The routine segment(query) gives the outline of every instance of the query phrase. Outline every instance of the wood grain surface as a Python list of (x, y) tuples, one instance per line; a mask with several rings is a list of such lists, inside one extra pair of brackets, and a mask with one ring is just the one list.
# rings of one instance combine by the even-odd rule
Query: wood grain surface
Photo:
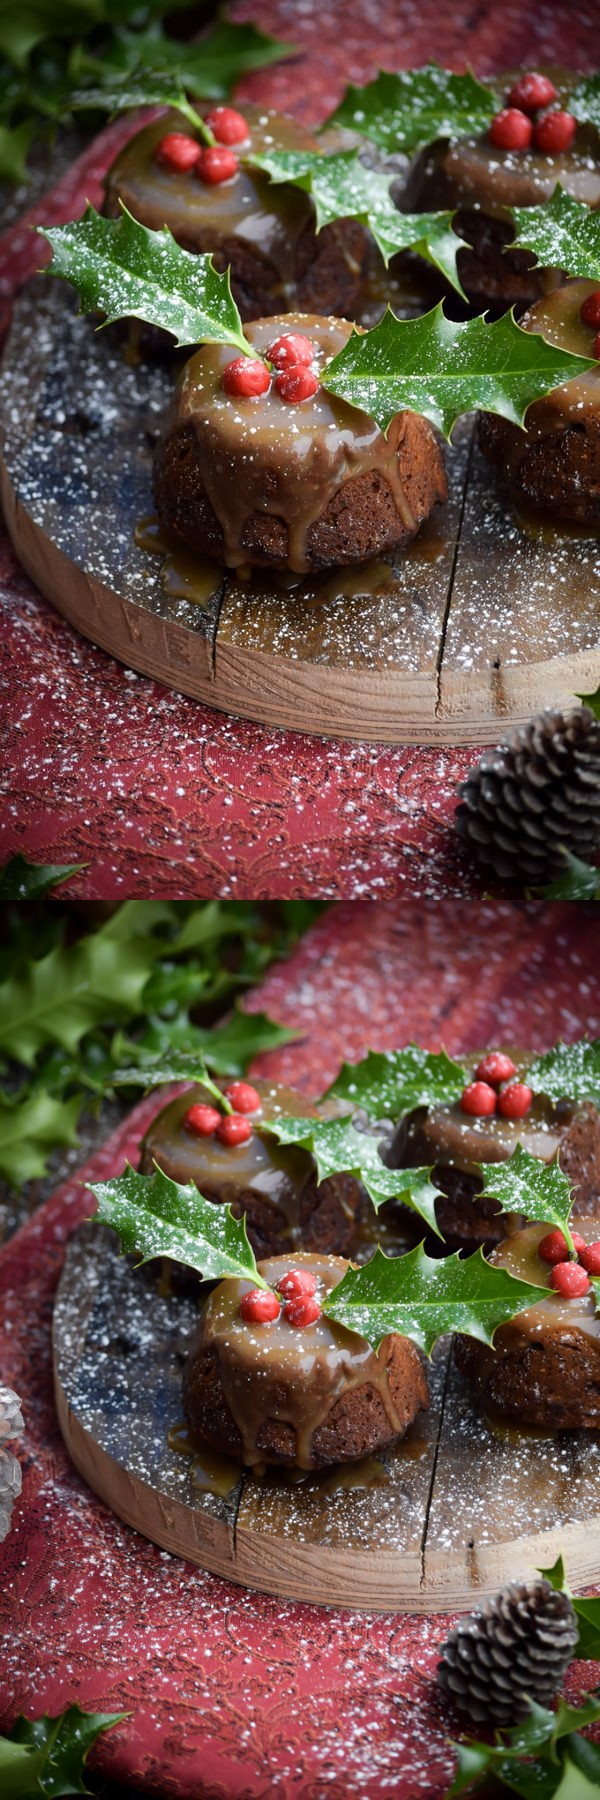
[(137, 1270), (119, 1254), (113, 1232), (88, 1224), (72, 1239), (54, 1306), (55, 1402), (69, 1453), (83, 1477), (119, 1517), (164, 1548), (248, 1587), (293, 1599), (383, 1612), (430, 1613), (466, 1609), (516, 1575), (528, 1576), (563, 1552), (574, 1588), (600, 1580), (600, 1441), (590, 1433), (562, 1432), (549, 1437), (492, 1424), (479, 1415), (468, 1386), (454, 1366), (448, 1339), (439, 1346), (430, 1369), (431, 1404), (396, 1450), (346, 1472), (325, 1471), (292, 1486), (276, 1471), (261, 1481), (233, 1466), (229, 1494), (198, 1490), (193, 1455), (176, 1451), (168, 1439), (182, 1420), (181, 1371), (196, 1319), (196, 1300), (171, 1290), (155, 1266)]
[(474, 426), (466, 421), (447, 454), (450, 496), (405, 553), (368, 569), (366, 593), (355, 573), (339, 572), (286, 591), (265, 574), (248, 583), (216, 572), (214, 590), (195, 600), (185, 582), (166, 592), (159, 558), (138, 547), (134, 535), (138, 522), (152, 511), (151, 472), (153, 448), (173, 386), (170, 365), (129, 359), (124, 340), (77, 316), (64, 284), (37, 284), (18, 301), (6, 351), (0, 394), (0, 488), (8, 528), (18, 555), (39, 588), (80, 632), (133, 668), (224, 711), (274, 726), (345, 738), (401, 744), (450, 744), (495, 742), (507, 724), (522, 722), (546, 704), (567, 705), (574, 693), (593, 690), (600, 680), (600, 558), (596, 540), (525, 530), (515, 521), (474, 441)]

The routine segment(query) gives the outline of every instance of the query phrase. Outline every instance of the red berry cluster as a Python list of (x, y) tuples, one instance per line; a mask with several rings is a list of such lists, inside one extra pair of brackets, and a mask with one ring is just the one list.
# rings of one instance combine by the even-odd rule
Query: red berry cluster
[(309, 1270), (292, 1269), (281, 1278), (276, 1292), (255, 1289), (248, 1292), (240, 1300), (239, 1314), (245, 1322), (254, 1323), (270, 1322), (279, 1318), (282, 1310), (288, 1323), (297, 1328), (303, 1328), (316, 1321), (321, 1313), (321, 1307), (316, 1295), (316, 1279)]
[(461, 1110), (467, 1114), (477, 1117), (491, 1116), (498, 1112), (504, 1118), (516, 1120), (525, 1116), (529, 1110), (533, 1096), (532, 1090), (524, 1084), (512, 1080), (516, 1073), (516, 1068), (509, 1056), (499, 1052), (492, 1052), (485, 1056), (475, 1071), (475, 1080), (465, 1088), (460, 1099)]
[(201, 144), (187, 133), (171, 132), (159, 141), (155, 151), (155, 158), (159, 165), (174, 172), (187, 173), (193, 170), (199, 179), (207, 185), (218, 185), (235, 177), (239, 168), (239, 159), (230, 146), (248, 141), (249, 133), (247, 123), (240, 113), (229, 107), (216, 107), (207, 116), (205, 121), (216, 141), (212, 144)]
[(244, 1143), (251, 1137), (253, 1128), (248, 1118), (242, 1115), (261, 1111), (261, 1101), (257, 1090), (245, 1081), (229, 1083), (224, 1094), (234, 1109), (233, 1114), (222, 1115), (215, 1107), (208, 1104), (193, 1104), (184, 1115), (183, 1125), (191, 1135), (202, 1137), (216, 1136), (219, 1141), (230, 1147)]
[(550, 1286), (565, 1297), (577, 1297), (586, 1294), (590, 1288), (590, 1277), (600, 1277), (600, 1241), (589, 1244), (576, 1232), (572, 1233), (573, 1244), (577, 1253), (577, 1261), (569, 1261), (570, 1252), (563, 1233), (558, 1228), (546, 1235), (538, 1244), (538, 1253), (542, 1260), (552, 1265), (552, 1273), (550, 1277)]
[(576, 118), (568, 112), (551, 108), (558, 97), (557, 90), (547, 76), (534, 72), (528, 72), (517, 81), (507, 96), (507, 106), (494, 117), (489, 128), (489, 139), (495, 147), (510, 150), (526, 150), (532, 146), (542, 154), (550, 156), (567, 150), (573, 141), (577, 127)]
[(281, 399), (288, 403), (296, 404), (312, 396), (318, 388), (318, 379), (312, 367), (314, 346), (311, 340), (299, 333), (289, 333), (274, 340), (266, 352), (266, 362), (241, 356), (226, 364), (222, 372), (221, 385), (228, 395), (236, 397), (251, 397), (268, 392), (273, 379), (272, 370), (276, 371), (274, 382), (276, 391)]
[(600, 359), (600, 321), (600, 288), (587, 296), (580, 308), (580, 317), (582, 322), (594, 328), (597, 334), (594, 339), (592, 350), (594, 357)]

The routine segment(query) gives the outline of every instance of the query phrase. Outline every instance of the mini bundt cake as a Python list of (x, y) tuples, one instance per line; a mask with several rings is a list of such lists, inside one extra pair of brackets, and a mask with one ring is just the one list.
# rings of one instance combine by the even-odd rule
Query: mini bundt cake
[(155, 1162), (170, 1178), (184, 1185), (193, 1181), (206, 1200), (230, 1205), (235, 1218), (245, 1215), (249, 1238), (256, 1255), (265, 1257), (299, 1247), (325, 1253), (344, 1253), (350, 1248), (359, 1214), (366, 1202), (360, 1184), (350, 1175), (338, 1174), (318, 1183), (313, 1156), (299, 1148), (280, 1145), (273, 1136), (261, 1135), (254, 1127), (279, 1115), (320, 1117), (309, 1101), (295, 1090), (257, 1079), (256, 1084), (231, 1084), (227, 1090), (235, 1105), (236, 1091), (243, 1085), (246, 1094), (255, 1095), (259, 1103), (253, 1111), (241, 1114), (250, 1128), (243, 1141), (224, 1141), (200, 1114), (212, 1110), (211, 1096), (200, 1086), (189, 1089), (166, 1106), (153, 1121), (142, 1142), (141, 1172), (152, 1173)]
[[(155, 500), (162, 523), (193, 550), (234, 566), (250, 562), (302, 573), (371, 558), (405, 545), (448, 491), (442, 450), (430, 422), (409, 410), (395, 415), (385, 436), (373, 419), (325, 390), (318, 382), (319, 369), (344, 346), (353, 327), (345, 320), (290, 314), (249, 324), (246, 335), (261, 357), (281, 356), (281, 348), (291, 337), (305, 359), (301, 367), (268, 376), (266, 390), (235, 397), (229, 378), (230, 367), (245, 380), (244, 358), (232, 360), (231, 347), (212, 343), (201, 348), (185, 366), (155, 458)], [(300, 375), (307, 388), (306, 398), (288, 390), (286, 384)], [(257, 360), (252, 366), (261, 373), (265, 364)]]
[(600, 206), (600, 136), (593, 126), (574, 120), (565, 109), (576, 77), (561, 73), (553, 82), (549, 76), (530, 72), (508, 89), (504, 108), (484, 134), (451, 142), (440, 140), (421, 153), (413, 166), (402, 204), (408, 211), (458, 208), (452, 224), (469, 247), (458, 252), (457, 267), (463, 288), (474, 309), (499, 313), (514, 305), (520, 312), (562, 280), (559, 270), (540, 269), (528, 249), (507, 250), (515, 234), (507, 207), (532, 207), (551, 199), (557, 183), (570, 195), (594, 209)]
[(429, 1407), (428, 1388), (420, 1353), (411, 1341), (395, 1333), (385, 1338), (376, 1354), (364, 1339), (322, 1315), (319, 1303), (340, 1280), (349, 1265), (344, 1259), (297, 1253), (291, 1265), (289, 1256), (279, 1256), (259, 1263), (259, 1272), (274, 1290), (282, 1283), (281, 1298), (269, 1294), (271, 1316), (265, 1316), (265, 1294), (245, 1280), (221, 1282), (203, 1304), (197, 1336), (184, 1369), (183, 1396), (186, 1419), (193, 1434), (248, 1465), (267, 1463), (311, 1469), (360, 1459), (390, 1446), (401, 1438), (419, 1411)]
[[(474, 1248), (497, 1243), (506, 1234), (507, 1224), (492, 1195), (482, 1196), (477, 1164), (505, 1162), (519, 1144), (532, 1155), (547, 1163), (558, 1153), (561, 1168), (571, 1183), (577, 1220), (600, 1208), (600, 1115), (592, 1103), (575, 1103), (567, 1097), (556, 1104), (527, 1088), (527, 1071), (532, 1059), (523, 1052), (488, 1052), (486, 1057), (468, 1058), (474, 1077), (461, 1101), (419, 1109), (400, 1121), (386, 1161), (391, 1167), (433, 1166), (432, 1179), (443, 1195), (436, 1202), (436, 1219), (448, 1248)], [(485, 1111), (492, 1103), (485, 1093), (479, 1101), (475, 1089), (482, 1086), (496, 1094), (496, 1107)], [(505, 1075), (489, 1075), (492, 1067), (505, 1069)]]
[[(492, 1254), (490, 1260), (521, 1279), (548, 1288), (548, 1299), (539, 1300), (496, 1331), (493, 1348), (473, 1339), (458, 1338), (455, 1351), (458, 1368), (473, 1382), (481, 1401), (525, 1425), (557, 1429), (600, 1428), (600, 1319), (586, 1267), (600, 1274), (599, 1220), (587, 1219), (576, 1241), (581, 1261), (567, 1263), (563, 1236), (543, 1224), (533, 1224), (509, 1237)], [(595, 1249), (586, 1251), (584, 1242)]]
[(244, 152), (319, 151), (320, 146), (294, 119), (247, 104), (242, 115), (221, 107), (207, 117), (219, 130), (218, 116), (226, 112), (247, 125), (246, 137), (217, 147), (216, 154), (208, 154), (178, 113), (164, 114), (130, 139), (113, 164), (106, 179), (105, 211), (114, 216), (120, 200), (138, 221), (154, 230), (166, 224), (182, 247), (193, 252), (212, 253), (217, 270), (231, 269), (232, 291), (244, 320), (279, 312), (284, 308), (346, 314), (355, 311), (370, 242), (362, 225), (351, 219), (328, 225), (316, 233), (314, 206), (308, 194), (287, 184), (272, 183), (268, 176), (244, 161)]
[[(527, 513), (548, 513), (556, 520), (599, 528), (600, 520), (600, 361), (597, 368), (558, 387), (526, 411), (526, 430), (488, 414), (482, 416), (478, 433), (482, 450), (496, 466), (514, 505)], [(541, 334), (553, 344), (591, 359), (597, 352), (600, 323), (600, 288), (598, 282), (574, 279), (537, 302), (520, 322), (525, 329)]]

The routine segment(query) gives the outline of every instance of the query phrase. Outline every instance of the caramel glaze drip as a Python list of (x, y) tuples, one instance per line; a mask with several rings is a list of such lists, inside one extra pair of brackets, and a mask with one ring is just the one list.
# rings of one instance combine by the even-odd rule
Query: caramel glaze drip
[[(198, 1102), (213, 1103), (210, 1095), (199, 1084), (173, 1100), (154, 1120), (143, 1142), (141, 1167), (143, 1172), (150, 1172), (155, 1162), (172, 1179), (185, 1185), (193, 1181), (204, 1196), (245, 1210), (244, 1201), (250, 1191), (285, 1218), (291, 1249), (301, 1242), (300, 1208), (302, 1195), (308, 1183), (317, 1178), (314, 1160), (308, 1152), (294, 1147), (279, 1145), (273, 1137), (263, 1138), (255, 1129), (249, 1141), (234, 1147), (223, 1145), (216, 1137), (198, 1138), (187, 1132), (182, 1121), (190, 1106)], [(256, 1116), (257, 1122), (270, 1120), (282, 1115), (316, 1117), (323, 1116), (297, 1091), (258, 1079), (252, 1082), (262, 1098), (262, 1113)], [(338, 1185), (338, 1202), (344, 1208), (344, 1190), (341, 1181)]]
[[(221, 1283), (210, 1295), (202, 1312), (199, 1345), (216, 1351), (223, 1392), (242, 1439), (244, 1464), (251, 1466), (263, 1460), (257, 1444), (262, 1426), (271, 1418), (293, 1425), (296, 1436), (296, 1464), (303, 1469), (316, 1467), (312, 1454), (312, 1438), (340, 1396), (367, 1385), (378, 1393), (393, 1433), (401, 1435), (406, 1427), (394, 1407), (385, 1363), (390, 1340), (385, 1339), (377, 1354), (361, 1337), (322, 1315), (313, 1325), (298, 1329), (289, 1324), (284, 1315), (269, 1324), (252, 1326), (239, 1316), (240, 1298), (253, 1287), (251, 1281), (229, 1281)], [(310, 1268), (317, 1280), (317, 1295), (321, 1302), (342, 1277), (349, 1265), (346, 1259), (305, 1254), (295, 1255), (295, 1266)], [(289, 1259), (276, 1256), (258, 1264), (261, 1275), (273, 1287), (289, 1267)]]
[[(274, 383), (266, 394), (239, 401), (223, 393), (220, 373), (232, 357), (231, 346), (208, 344), (195, 353), (182, 372), (165, 436), (191, 424), (196, 435), (200, 476), (222, 530), (225, 542), (224, 561), (231, 568), (247, 562), (249, 553), (243, 547), (244, 526), (254, 511), (285, 520), (288, 530), (288, 567), (300, 573), (308, 572), (307, 533), (342, 484), (349, 479), (376, 470), (390, 487), (402, 525), (411, 533), (417, 528), (402, 482), (399, 459), (406, 415), (397, 413), (385, 435), (369, 416), (319, 387), (313, 397), (295, 406), (280, 399)], [(344, 346), (353, 328), (347, 321), (313, 315), (292, 313), (251, 322), (246, 328), (247, 338), (263, 356), (276, 337), (299, 331), (314, 341), (316, 374)]]
[[(597, 368), (567, 382), (530, 406), (526, 415), (526, 433), (516, 430), (511, 434), (508, 449), (508, 473), (513, 475), (532, 441), (569, 428), (585, 426), (589, 414), (600, 412), (600, 362)], [(596, 329), (585, 324), (580, 317), (580, 306), (589, 294), (597, 292), (600, 284), (596, 281), (578, 279), (572, 280), (538, 300), (520, 322), (525, 329), (541, 334), (559, 348), (587, 357), (592, 357)]]
[[(200, 181), (194, 171), (178, 172), (163, 167), (154, 159), (157, 145), (168, 132), (192, 132), (178, 113), (169, 113), (141, 130), (126, 145), (107, 174), (105, 210), (114, 216), (120, 199), (136, 219), (153, 230), (167, 224), (177, 241), (185, 248), (197, 252), (216, 252), (216, 266), (226, 266), (232, 258), (226, 247), (236, 240), (243, 250), (275, 272), (283, 303), (287, 304), (294, 293), (296, 254), (299, 237), (315, 216), (308, 194), (289, 185), (272, 183), (267, 175), (242, 163), (232, 180), (212, 186)], [(241, 159), (247, 149), (263, 155), (277, 149), (318, 151), (320, 147), (296, 120), (252, 105), (243, 106), (249, 129), (249, 143), (239, 147)], [(220, 246), (225, 246), (225, 255), (218, 256)]]
[[(548, 1288), (548, 1298), (537, 1302), (497, 1330), (494, 1341), (496, 1350), (508, 1354), (526, 1338), (534, 1340), (551, 1332), (582, 1332), (591, 1343), (599, 1358), (599, 1380), (600, 1376), (600, 1318), (597, 1314), (593, 1287), (583, 1296), (566, 1298), (550, 1288), (551, 1266), (538, 1255), (538, 1245), (551, 1228), (546, 1224), (535, 1223), (517, 1232), (495, 1249), (489, 1260), (523, 1280)], [(597, 1241), (598, 1219), (577, 1220), (578, 1231), (589, 1242)], [(493, 1364), (494, 1351), (490, 1350), (489, 1355)]]
[[(522, 1120), (507, 1120), (498, 1114), (479, 1118), (464, 1114), (458, 1102), (448, 1106), (439, 1105), (417, 1110), (399, 1131), (394, 1141), (392, 1166), (401, 1166), (401, 1154), (414, 1131), (418, 1133), (420, 1155), (428, 1156), (433, 1164), (453, 1166), (470, 1175), (478, 1175), (477, 1164), (502, 1162), (510, 1157), (518, 1144), (543, 1162), (550, 1162), (560, 1146), (563, 1131), (577, 1111), (576, 1103), (566, 1099), (554, 1104), (543, 1095), (535, 1094), (529, 1111)], [(512, 1048), (509, 1052), (517, 1070), (515, 1079), (527, 1083), (527, 1071), (532, 1059), (527, 1053)], [(464, 1059), (465, 1067), (474, 1071), (484, 1052)]]

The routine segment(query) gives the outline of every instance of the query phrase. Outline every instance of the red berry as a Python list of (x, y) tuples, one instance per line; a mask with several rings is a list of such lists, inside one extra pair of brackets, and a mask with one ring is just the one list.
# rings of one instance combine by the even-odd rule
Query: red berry
[(533, 132), (532, 122), (522, 110), (512, 107), (503, 110), (494, 117), (489, 128), (489, 139), (494, 146), (508, 150), (522, 150), (528, 148), (531, 144)]
[(260, 1096), (254, 1087), (243, 1081), (230, 1082), (225, 1090), (226, 1096), (237, 1113), (242, 1114), (253, 1113), (262, 1109)]
[[(569, 1259), (569, 1251), (565, 1237), (560, 1229), (555, 1229), (544, 1237), (538, 1245), (538, 1254), (547, 1263), (555, 1264)], [(585, 1248), (585, 1240), (575, 1231), (572, 1235), (574, 1247), (578, 1253)]]
[(460, 1106), (462, 1111), (473, 1116), (487, 1116), (495, 1113), (497, 1104), (497, 1097), (491, 1086), (482, 1081), (476, 1081), (465, 1088), (460, 1099)]
[(213, 1135), (220, 1124), (222, 1115), (217, 1109), (209, 1105), (201, 1104), (194, 1104), (186, 1112), (183, 1119), (184, 1128), (194, 1135), (205, 1137)]
[(600, 289), (589, 294), (583, 302), (580, 308), (580, 317), (583, 322), (591, 326), (596, 328), (600, 327)]
[(596, 1277), (600, 1276), (600, 1241), (596, 1241), (594, 1244), (586, 1245), (579, 1251), (579, 1260), (583, 1268), (589, 1276)]
[(567, 150), (573, 142), (577, 127), (577, 121), (574, 116), (564, 111), (555, 111), (547, 114), (537, 122), (534, 128), (534, 139), (535, 147), (544, 154), (549, 155)]
[(278, 1318), (281, 1311), (280, 1303), (273, 1291), (254, 1289), (242, 1296), (239, 1307), (239, 1314), (245, 1322), (254, 1323), (269, 1322)]
[(288, 1322), (295, 1327), (302, 1328), (314, 1323), (320, 1316), (321, 1308), (317, 1299), (308, 1295), (293, 1298), (287, 1301), (284, 1310), (284, 1315)]
[(200, 153), (200, 147), (197, 141), (187, 134), (174, 132), (166, 135), (157, 145), (155, 151), (155, 159), (160, 165), (172, 170), (180, 172), (187, 172), (197, 164)]
[(221, 387), (230, 396), (247, 398), (261, 395), (269, 389), (271, 378), (265, 365), (259, 360), (241, 356), (226, 364), (221, 375)]
[(522, 1118), (526, 1115), (530, 1108), (534, 1092), (527, 1086), (518, 1082), (512, 1084), (498, 1095), (498, 1110), (504, 1118), (514, 1120)]
[(237, 1115), (227, 1115), (221, 1118), (216, 1134), (220, 1142), (230, 1147), (239, 1145), (245, 1142), (251, 1137), (253, 1129), (250, 1121)]
[(318, 378), (310, 368), (296, 366), (285, 370), (278, 374), (275, 381), (276, 389), (281, 399), (288, 403), (296, 404), (305, 400), (315, 393), (319, 385)]
[(578, 1297), (588, 1292), (590, 1288), (590, 1281), (584, 1269), (574, 1262), (561, 1262), (553, 1268), (550, 1278), (550, 1286), (565, 1297)]
[(216, 144), (215, 146), (202, 146), (199, 151), (196, 166), (196, 173), (203, 182), (210, 185), (218, 185), (233, 178), (237, 173), (239, 166), (238, 158), (231, 149)]
[(310, 339), (300, 333), (290, 333), (276, 338), (266, 352), (268, 360), (279, 370), (284, 370), (290, 368), (306, 367), (312, 364), (315, 348)]
[(509, 1079), (516, 1074), (515, 1066), (508, 1055), (494, 1052), (487, 1055), (479, 1064), (476, 1070), (476, 1081), (481, 1081), (495, 1085)]
[[(212, 109), (206, 117), (206, 123), (216, 139), (218, 144), (228, 146), (245, 141), (249, 138), (249, 128), (243, 116), (235, 109), (225, 106), (219, 106)], [(555, 97), (553, 91), (549, 98)]]
[(287, 1300), (310, 1297), (316, 1292), (316, 1278), (309, 1270), (293, 1269), (284, 1275), (278, 1283), (278, 1290)]
[(535, 72), (529, 72), (520, 77), (509, 93), (508, 98), (509, 107), (518, 108), (528, 113), (532, 113), (543, 107), (549, 106), (558, 97), (556, 89), (550, 79), (543, 75)]

